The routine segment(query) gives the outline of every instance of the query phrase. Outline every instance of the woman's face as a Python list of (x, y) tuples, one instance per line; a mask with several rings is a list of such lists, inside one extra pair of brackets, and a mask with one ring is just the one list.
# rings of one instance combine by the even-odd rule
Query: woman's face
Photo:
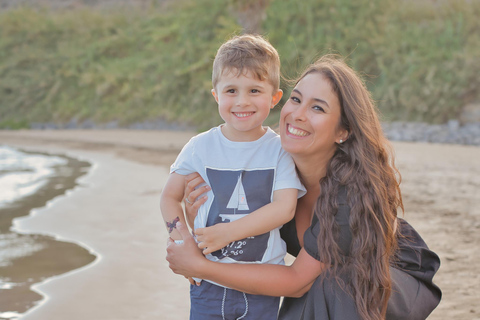
[(281, 110), (280, 123), (280, 132), (282, 147), (293, 156), (311, 155), (316, 156), (327, 156), (331, 157), (335, 151), (336, 147), (335, 143), (339, 143), (341, 139), (346, 140), (347, 132), (339, 127), (341, 112), (339, 100), (327, 79), (321, 73), (310, 73), (300, 80), (292, 92), (290, 97)]

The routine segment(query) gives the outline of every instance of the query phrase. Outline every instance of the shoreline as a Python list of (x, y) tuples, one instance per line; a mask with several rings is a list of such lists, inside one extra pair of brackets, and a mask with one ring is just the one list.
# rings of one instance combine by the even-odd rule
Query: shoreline
[[(32, 151), (41, 151), (54, 154), (63, 153), (76, 158), (85, 159), (93, 163), (92, 172), (79, 181), (83, 187), (53, 201), (43, 209), (37, 211), (30, 217), (18, 221), (16, 227), (30, 232), (55, 234), (57, 238), (72, 240), (92, 249), (98, 257), (95, 262), (87, 266), (48, 279), (32, 288), (46, 297), (41, 304), (25, 313), (18, 319), (85, 319), (89, 318), (116, 319), (148, 319), (163, 318), (166, 312), (172, 316), (167, 319), (183, 319), (188, 318), (189, 309), (188, 282), (172, 273), (164, 259), (167, 234), (162, 222), (156, 203), (168, 171), (162, 167), (145, 164), (159, 161), (157, 156), (145, 157), (146, 153), (153, 152), (147, 147), (133, 148), (134, 152), (140, 154), (141, 160), (134, 163), (124, 151), (130, 147), (105, 142), (91, 145), (87, 142), (72, 141), (59, 143), (50, 141), (38, 143), (38, 135), (30, 139), (18, 139), (14, 142), (1, 138), (0, 141), (8, 145)], [(113, 197), (109, 204), (115, 206), (116, 211), (122, 211), (123, 218), (133, 220), (137, 218), (135, 213), (149, 211), (150, 220), (140, 219), (139, 226), (129, 232), (124, 229), (136, 225), (128, 221), (117, 221), (117, 217), (111, 216), (98, 217), (101, 213), (109, 210), (109, 205), (102, 204), (99, 209), (96, 199), (88, 198), (97, 212), (97, 218), (92, 214), (87, 222), (82, 214), (88, 209), (81, 210), (62, 221), (57, 221), (64, 206), (86, 202), (78, 199), (80, 193), (88, 192), (90, 197), (97, 196), (103, 193), (108, 197)], [(117, 193), (125, 193), (121, 186), (135, 183), (133, 176), (141, 175), (140, 183), (149, 182), (149, 186), (130, 191), (125, 197), (136, 198), (131, 204), (117, 206), (114, 202), (125, 200), (117, 198)], [(132, 172), (126, 176), (118, 175), (122, 182), (112, 184), (121, 190), (112, 190), (111, 172)], [(124, 233), (133, 233), (129, 236), (108, 230), (109, 226), (121, 227)], [(83, 230), (68, 229), (68, 224), (83, 223)], [(102, 225), (96, 236), (92, 234), (92, 226), (96, 223)], [(54, 219), (59, 227), (52, 226)], [(185, 308), (176, 308), (186, 303)]]
[[(44, 156), (62, 157), (67, 162), (52, 166), (54, 173), (46, 178), (47, 182), (33, 193), (23, 196), (4, 207), (0, 208), (0, 214), (2, 218), (0, 222), (0, 231), (4, 240), (7, 259), (0, 267), (0, 273), (5, 281), (6, 287), (0, 289), (3, 297), (2, 310), (0, 310), (0, 319), (9, 319), (22, 314), (43, 301), (43, 296), (31, 287), (47, 278), (77, 269), (91, 263), (95, 258), (87, 247), (71, 241), (65, 241), (49, 234), (30, 233), (15, 229), (15, 220), (35, 214), (35, 210), (48, 206), (55, 198), (64, 196), (78, 186), (77, 180), (86, 174), (85, 169), (89, 168), (91, 164), (68, 157), (56, 155), (48, 155), (44, 153), (34, 153)], [(19, 152), (32, 153), (18, 148)], [(19, 250), (23, 250), (24, 254), (14, 253)], [(9, 252), (14, 255), (14, 258), (8, 258)]]
[[(38, 229), (50, 228), (51, 215), (62, 208), (82, 204), (76, 214), (58, 220), (60, 228), (53, 230), (59, 235), (77, 239), (104, 255), (93, 266), (76, 273), (48, 281), (38, 288), (50, 294), (50, 300), (21, 319), (79, 319), (96, 318), (117, 320), (122, 319), (187, 319), (189, 309), (188, 282), (170, 271), (164, 258), (167, 233), (163, 225), (158, 207), (158, 198), (168, 173), (168, 167), (182, 147), (196, 133), (147, 131), (54, 131), (0, 131), (0, 142), (15, 146), (27, 145), (38, 150), (53, 151), (90, 159), (97, 165), (83, 183), (89, 187), (74, 192), (67, 200), (61, 199), (26, 223), (26, 227)], [(397, 157), (396, 163), (403, 177), (401, 185), (405, 208), (405, 217), (419, 232), (432, 250), (440, 256), (442, 265), (434, 280), (443, 291), (442, 301), (428, 319), (479, 319), (480, 310), (478, 306), (480, 278), (475, 268), (480, 262), (480, 197), (478, 193), (480, 186), (480, 148), (472, 146), (393, 142)], [(122, 189), (119, 181), (128, 181), (127, 190)], [(101, 215), (108, 211), (108, 218)], [(90, 215), (93, 210), (99, 216)], [(103, 198), (114, 200), (105, 202)]]

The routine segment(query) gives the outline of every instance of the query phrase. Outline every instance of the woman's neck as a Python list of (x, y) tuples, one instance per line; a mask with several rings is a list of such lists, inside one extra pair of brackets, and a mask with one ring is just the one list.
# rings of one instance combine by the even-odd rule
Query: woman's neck
[(326, 175), (326, 165), (317, 159), (312, 160), (313, 157), (302, 157), (298, 155), (292, 155), (300, 178), (307, 191), (306, 195), (299, 199), (297, 203), (295, 218), (298, 238), (300, 244), (303, 248), (303, 236), (308, 227), (310, 226), (314, 212), (315, 204), (321, 192), (320, 187), (320, 180)]
[(326, 170), (329, 159), (325, 160), (320, 159), (311, 157), (303, 157), (292, 155), (300, 178), (302, 182), (307, 190), (307, 193), (311, 189), (315, 190), (319, 188), (319, 182), (326, 174)]

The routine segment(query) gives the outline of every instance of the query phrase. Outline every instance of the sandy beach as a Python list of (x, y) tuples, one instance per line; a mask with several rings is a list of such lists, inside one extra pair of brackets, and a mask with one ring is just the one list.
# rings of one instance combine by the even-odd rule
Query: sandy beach
[[(34, 210), (30, 216), (15, 220), (14, 227), (17, 232), (46, 234), (82, 245), (98, 257), (93, 263), (81, 268), (46, 280), (34, 286), (34, 290), (45, 296), (44, 301), (24, 315), (21, 319), (75, 320), (94, 319), (114, 320), (133, 319), (188, 319), (189, 308), (188, 283), (184, 278), (171, 272), (165, 259), (166, 232), (159, 209), (159, 196), (168, 174), (168, 168), (182, 147), (195, 132), (105, 130), (57, 131), (0, 131), (0, 143), (28, 150), (67, 155), (93, 163), (89, 173), (79, 179), (79, 186), (48, 203), (45, 207)], [(442, 265), (434, 280), (443, 290), (443, 301), (428, 319), (480, 319), (479, 294), (480, 277), (477, 267), (480, 263), (480, 147), (396, 142), (397, 164), (403, 178), (401, 186), (405, 204), (405, 217), (420, 233), (428, 244), (441, 257)]]

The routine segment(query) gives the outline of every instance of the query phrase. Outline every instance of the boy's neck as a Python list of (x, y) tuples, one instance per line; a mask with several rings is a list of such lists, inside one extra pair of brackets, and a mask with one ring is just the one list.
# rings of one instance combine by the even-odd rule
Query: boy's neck
[(242, 132), (231, 130), (229, 128), (226, 124), (222, 124), (220, 128), (223, 135), (229, 140), (235, 142), (250, 142), (255, 141), (259, 139), (266, 133), (267, 129), (266, 127), (261, 126), (257, 129), (255, 130), (251, 130), (247, 132)]

